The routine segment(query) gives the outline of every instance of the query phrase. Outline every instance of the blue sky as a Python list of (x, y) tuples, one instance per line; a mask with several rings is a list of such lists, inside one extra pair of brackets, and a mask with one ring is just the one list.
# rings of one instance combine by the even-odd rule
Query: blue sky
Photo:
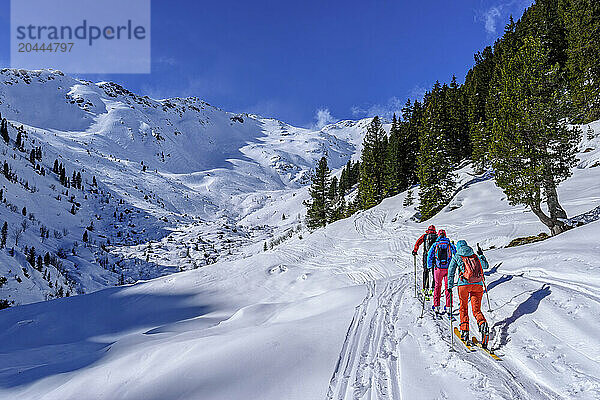
[[(473, 54), (493, 42), (501, 33), (511, 13), (517, 19), (533, 0), (437, 0), (415, 1), (406, 0), (288, 1), (247, 0), (243, 1), (152, 0), (152, 73), (148, 75), (80, 75), (89, 81), (113, 80), (133, 91), (153, 97), (196, 96), (228, 111), (256, 113), (298, 125), (307, 126), (343, 119), (353, 119), (377, 114), (384, 115), (400, 109), (408, 97), (418, 97), (437, 80), (448, 82), (454, 72), (461, 82), (473, 62)], [(0, 0), (0, 67), (9, 66), (9, 0)]]

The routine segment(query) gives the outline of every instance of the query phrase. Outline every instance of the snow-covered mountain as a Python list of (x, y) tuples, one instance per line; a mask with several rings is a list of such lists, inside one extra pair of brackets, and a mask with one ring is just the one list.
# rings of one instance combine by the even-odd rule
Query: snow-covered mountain
[[(382, 204), (309, 234), (300, 232), (272, 250), (256, 253), (251, 246), (243, 248), (247, 256), (133, 285), (102, 290), (91, 294), (18, 307), (0, 311), (0, 398), (37, 399), (113, 398), (118, 399), (479, 399), (600, 399), (600, 264), (597, 259), (600, 252), (600, 121), (590, 126), (580, 148), (580, 162), (569, 179), (559, 187), (559, 197), (568, 213), (584, 225), (543, 241), (516, 247), (504, 247), (514, 238), (538, 234), (546, 228), (526, 208), (510, 206), (489, 175), (475, 176), (468, 166), (458, 171), (462, 186), (448, 206), (427, 223), (414, 222), (417, 203), (404, 207), (406, 193), (384, 200)], [(438, 320), (426, 311), (421, 320), (421, 302), (415, 298), (412, 247), (416, 239), (430, 223), (445, 229), (451, 239), (481, 244), (492, 267), (486, 275), (490, 303), (484, 300), (483, 309), (491, 328), (491, 346), (504, 361), (495, 361), (482, 351), (469, 352), (456, 340), (454, 353), (448, 352), (451, 338), (449, 320)], [(288, 206), (290, 198), (281, 198), (279, 205)]]
[[(254, 115), (225, 112), (196, 98), (156, 100), (137, 95), (112, 82), (93, 83), (72, 78), (57, 71), (30, 71), (6, 69), (0, 71), (0, 114), (9, 121), (10, 144), (0, 144), (0, 150), (14, 180), (0, 176), (5, 204), (0, 207), (0, 223), (8, 221), (8, 248), (0, 251), (0, 276), (8, 276), (8, 281), (0, 290), (0, 297), (22, 304), (67, 294), (88, 292), (119, 283), (151, 278), (212, 263), (219, 259), (236, 257), (242, 244), (255, 244), (258, 251), (265, 239), (301, 224), (309, 172), (323, 154), (327, 154), (331, 166), (338, 169), (356, 154), (368, 121), (344, 121), (316, 130), (294, 127), (279, 121)], [(60, 185), (58, 173), (53, 172), (55, 161), (65, 169), (67, 179), (78, 171), (82, 178), (82, 188)], [(32, 246), (36, 257), (48, 253), (51, 262), (33, 266), (25, 259)], [(42, 157), (30, 162), (30, 150), (40, 147)], [(16, 141), (19, 129), (24, 144), (17, 148)], [(88, 228), (89, 242), (82, 243), (84, 231)], [(271, 206), (283, 198), (288, 206)]]

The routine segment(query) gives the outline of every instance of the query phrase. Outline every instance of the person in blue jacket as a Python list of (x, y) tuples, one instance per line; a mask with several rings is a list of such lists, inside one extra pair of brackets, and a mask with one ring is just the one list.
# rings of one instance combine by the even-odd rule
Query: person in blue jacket
[[(481, 304), (484, 291), (483, 280), (483, 270), (489, 268), (489, 264), (482, 251), (478, 248), (478, 254), (475, 254), (472, 248), (463, 240), (457, 241), (457, 250), (450, 263), (448, 271), (448, 284), (450, 292), (454, 286), (458, 286), (461, 337), (468, 342), (469, 340), (469, 324), (468, 305), (470, 299), (473, 314), (477, 321), (482, 338), (481, 344), (486, 348), (489, 337), (489, 330), (487, 322), (481, 310)], [(454, 283), (456, 274), (458, 277), (458, 283)]]
[(445, 230), (439, 230), (438, 234), (438, 238), (431, 247), (428, 253), (427, 263), (428, 269), (433, 270), (434, 282), (433, 304), (432, 308), (438, 315), (440, 311), (440, 302), (442, 283), (445, 285), (446, 301), (444, 309), (445, 312), (449, 310), (451, 303), (451, 294), (448, 288), (448, 284), (447, 275), (449, 263), (456, 251), (455, 247), (446, 236)]

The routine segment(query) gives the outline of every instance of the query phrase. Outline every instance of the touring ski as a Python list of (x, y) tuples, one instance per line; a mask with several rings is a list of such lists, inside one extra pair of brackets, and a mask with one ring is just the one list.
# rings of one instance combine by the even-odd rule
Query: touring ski
[(483, 347), (481, 343), (476, 337), (472, 337), (472, 343), (488, 354), (489, 356), (495, 360), (500, 361), (502, 361), (502, 359), (489, 349)]
[(461, 335), (459, 330), (458, 327), (454, 327), (454, 333), (458, 338), (470, 352), (475, 351), (474, 347), (466, 342), (461, 338)]

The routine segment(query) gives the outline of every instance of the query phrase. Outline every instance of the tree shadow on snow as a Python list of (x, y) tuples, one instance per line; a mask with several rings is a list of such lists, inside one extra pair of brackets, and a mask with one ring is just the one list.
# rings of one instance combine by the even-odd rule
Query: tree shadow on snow
[(525, 315), (532, 314), (536, 311), (540, 303), (543, 299), (551, 294), (550, 286), (545, 284), (539, 289), (532, 293), (529, 298), (528, 298), (516, 308), (512, 315), (502, 321), (495, 323), (492, 328), (493, 331), (497, 326), (500, 330), (500, 344), (501, 346), (506, 344), (508, 340), (508, 329), (516, 320)]
[(503, 276), (487, 284), (487, 290), (489, 291), (493, 289), (495, 287), (501, 284), (509, 281), (513, 279), (514, 275), (503, 275)]
[(492, 274), (496, 273), (498, 269), (502, 264), (502, 262), (495, 264), (490, 270), (486, 271), (484, 271), (484, 275), (486, 276), (490, 276)]
[(51, 376), (75, 371), (89, 366), (110, 353), (111, 346), (127, 333), (142, 332), (152, 328), (203, 315), (215, 310), (215, 304), (202, 304), (202, 299), (209, 299), (213, 296), (202, 293), (194, 293), (178, 295), (161, 295), (141, 293), (128, 294), (128, 288), (120, 288), (108, 289), (85, 295), (32, 304), (3, 310), (0, 315), (0, 387), (8, 388), (26, 385)]

